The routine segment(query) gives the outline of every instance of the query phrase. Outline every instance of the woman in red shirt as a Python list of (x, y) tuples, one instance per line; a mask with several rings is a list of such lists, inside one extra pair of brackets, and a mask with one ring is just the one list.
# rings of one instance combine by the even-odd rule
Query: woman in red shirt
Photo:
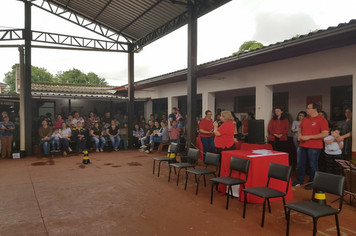
[(269, 125), (269, 135), (268, 139), (274, 150), (278, 151), (287, 152), (287, 133), (289, 129), (289, 122), (287, 118), (284, 114), (282, 110), (279, 108), (275, 108), (273, 117), (270, 122)]
[(214, 135), (214, 129), (212, 117), (212, 112), (209, 110), (208, 109), (205, 113), (205, 118), (200, 121), (199, 124), (199, 128), (200, 138), (203, 146), (204, 164), (205, 162), (205, 156), (206, 152), (215, 152)]
[(233, 116), (232, 116), (230, 111), (222, 111), (221, 113), (220, 120), (222, 121), (222, 125), (218, 128), (218, 122), (214, 122), (215, 145), (216, 146), (218, 155), (219, 153), (220, 155), (222, 151), (229, 150), (234, 150), (236, 149), (235, 145), (234, 136), (235, 126), (233, 123)]

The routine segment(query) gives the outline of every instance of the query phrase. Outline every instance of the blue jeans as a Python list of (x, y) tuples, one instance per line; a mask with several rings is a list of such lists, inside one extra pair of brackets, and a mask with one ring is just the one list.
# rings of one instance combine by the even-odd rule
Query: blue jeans
[(100, 145), (100, 149), (104, 149), (103, 148), (105, 144), (105, 140), (104, 137), (97, 138), (95, 137), (91, 137), (91, 140), (94, 141), (96, 149), (99, 149), (99, 142), (101, 142)]
[(296, 181), (300, 184), (304, 184), (305, 170), (305, 166), (308, 159), (311, 170), (310, 173), (310, 177), (308, 182), (313, 182), (315, 171), (318, 171), (318, 164), (319, 155), (322, 149), (319, 149), (307, 148), (299, 146), (297, 149), (297, 177)]
[(171, 143), (179, 143), (179, 139), (170, 139)]
[(40, 146), (42, 143), (43, 147), (43, 150), (45, 155), (49, 155), (50, 151), (50, 141), (52, 140), (45, 140), (47, 141), (41, 140), (40, 142)]
[(205, 163), (205, 161), (206, 152), (208, 152), (214, 153), (215, 149), (214, 136), (211, 137), (200, 137), (201, 139), (202, 144), (203, 148), (203, 159)]
[(162, 137), (161, 136), (157, 137), (154, 136), (156, 135), (151, 135), (150, 137), (150, 141), (152, 141), (152, 149), (154, 147), (154, 143), (157, 142), (161, 142), (162, 141)]
[(128, 139), (123, 139), (123, 137), (121, 137), (124, 148), (126, 150), (128, 146)]
[(148, 135), (147, 137), (143, 137), (140, 139), (141, 145), (142, 146), (146, 145), (150, 140), (150, 136)]
[(117, 137), (113, 137), (109, 136), (110, 139), (112, 143), (113, 148), (115, 149), (119, 147), (120, 141), (120, 135), (115, 136)]
[[(60, 142), (59, 138), (58, 140), (53, 139), (52, 142), (52, 146), (53, 150), (59, 150), (60, 148), (59, 140)], [(55, 143), (56, 145), (57, 143), (57, 149), (56, 147)]]

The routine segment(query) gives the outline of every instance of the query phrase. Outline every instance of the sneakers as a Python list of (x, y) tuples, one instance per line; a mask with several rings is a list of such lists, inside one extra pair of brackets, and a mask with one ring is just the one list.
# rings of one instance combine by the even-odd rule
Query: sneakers
[(145, 145), (144, 145), (140, 147), (141, 149), (146, 148), (148, 147)]
[(296, 181), (292, 183), (293, 184), (291, 185), (296, 187), (302, 185)]
[(145, 153), (149, 153), (149, 150), (146, 150)]
[(312, 190), (312, 183), (308, 183), (304, 188), (307, 190)]

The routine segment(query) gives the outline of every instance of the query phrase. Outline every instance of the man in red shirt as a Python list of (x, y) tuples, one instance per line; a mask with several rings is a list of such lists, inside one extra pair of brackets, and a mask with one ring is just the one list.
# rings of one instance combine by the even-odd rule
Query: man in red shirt
[(319, 115), (319, 106), (315, 103), (307, 105), (306, 111), (308, 116), (303, 119), (299, 127), (298, 136), (299, 146), (297, 150), (297, 170), (298, 172), (296, 181), (291, 185), (296, 186), (303, 184), (305, 175), (305, 168), (306, 162), (308, 159), (311, 169), (309, 181), (308, 180), (309, 184), (305, 186), (305, 189), (312, 190), (311, 181), (312, 183), (316, 171), (318, 171), (318, 160), (320, 152), (323, 147), (323, 139), (329, 135), (329, 130), (328, 123), (326, 119)]

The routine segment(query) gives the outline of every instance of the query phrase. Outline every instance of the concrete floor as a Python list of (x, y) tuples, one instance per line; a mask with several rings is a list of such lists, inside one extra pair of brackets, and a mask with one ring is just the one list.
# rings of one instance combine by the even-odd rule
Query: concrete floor
[[(215, 192), (213, 205), (210, 204), (210, 183), (205, 187), (201, 183), (198, 196), (195, 195), (195, 184), (193, 176), (189, 179), (188, 188), (184, 192), (184, 171), (178, 187), (175, 185), (177, 177), (173, 176), (171, 182), (167, 182), (168, 169), (166, 164), (162, 164), (162, 170), (160, 178), (152, 174), (152, 157), (158, 155), (141, 153), (135, 150), (106, 153), (89, 153), (92, 164), (88, 165), (81, 165), (83, 155), (49, 158), (28, 157), (21, 159), (0, 159), (0, 236), (29, 235), (39, 236), (44, 235), (118, 235), (122, 236), (129, 235), (159, 236), (204, 235), (285, 235), (286, 224), (283, 211), (282, 201), (271, 202), (272, 213), (266, 213), (265, 228), (260, 228), (261, 214), (262, 208), (260, 204), (248, 204), (247, 209), (246, 219), (242, 219), (242, 212), (243, 204), (236, 199), (231, 200), (229, 210), (225, 210), (226, 196), (220, 196)], [(356, 227), (354, 221), (356, 214), (356, 207), (345, 204), (339, 217), (343, 235), (356, 235)], [(312, 235), (312, 219), (294, 212), (292, 216), (290, 235)], [(319, 219), (318, 230), (319, 235), (336, 235), (334, 216)], [(293, 187), (294, 198), (286, 203), (310, 199), (311, 191), (306, 190), (302, 187)], [(328, 203), (337, 197), (327, 195)], [(336, 207), (338, 202), (331, 205)]]

